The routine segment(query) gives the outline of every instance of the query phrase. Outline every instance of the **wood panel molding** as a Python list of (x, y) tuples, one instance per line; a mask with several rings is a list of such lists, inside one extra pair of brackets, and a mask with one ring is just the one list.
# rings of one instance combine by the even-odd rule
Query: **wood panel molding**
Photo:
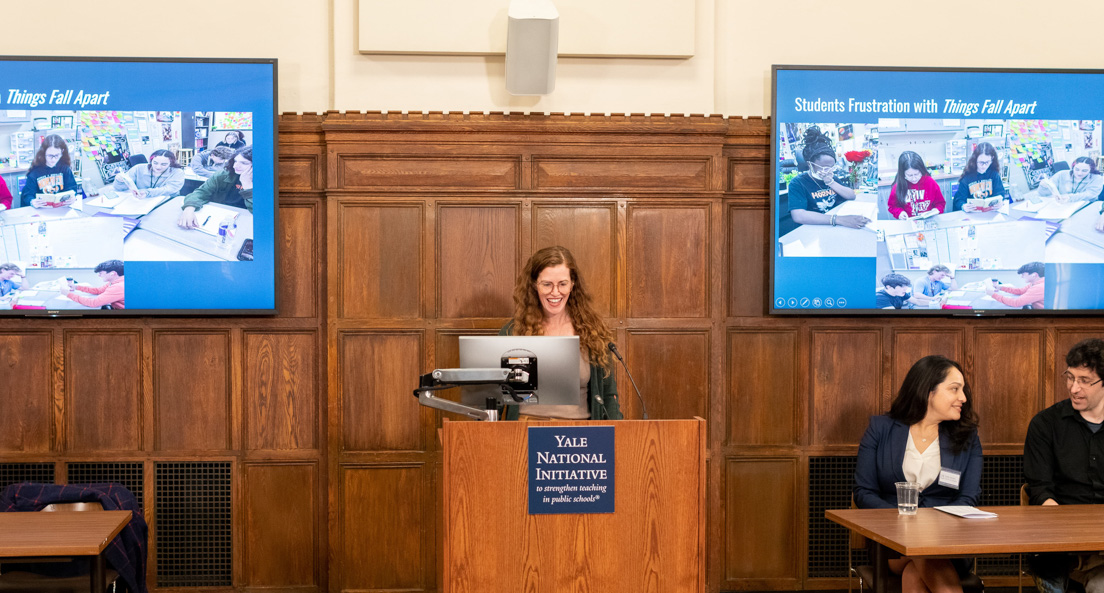
[(424, 332), (414, 330), (398, 331), (344, 331), (337, 336), (338, 344), (337, 369), (341, 391), (335, 428), (342, 437), (342, 451), (424, 451), (426, 446), (421, 424), (421, 408), (411, 393), (421, 372), (424, 347)]
[(513, 306), (512, 293), (516, 278), (524, 260), (520, 254), (521, 214), (520, 203), (492, 203), (483, 204), (456, 203), (438, 204), (436, 215), (437, 225), (437, 251), (435, 255), (437, 286), (437, 318), (504, 318), (512, 316)]
[(1045, 341), (1043, 329), (1015, 328), (978, 330), (975, 334), (971, 360), (975, 373), (973, 389), (975, 394), (975, 409), (979, 416), (979, 432), (983, 445), (1022, 446), (1029, 422), (1036, 412), (1045, 406), (1046, 368), (1051, 365), (1044, 363)]
[(142, 423), (135, 421), (142, 418), (142, 335), (136, 330), (116, 330), (111, 331), (68, 331), (64, 335), (65, 385), (66, 398), (64, 402), (66, 434), (65, 450), (79, 452), (104, 451), (138, 451), (144, 447)]
[(532, 188), (537, 189), (562, 189), (603, 191), (620, 190), (652, 190), (667, 193), (679, 191), (707, 191), (710, 187), (712, 161), (708, 156), (688, 157), (646, 157), (624, 158), (596, 156), (585, 158), (534, 156)]
[(196, 332), (156, 331), (153, 337), (153, 357), (162, 362), (154, 367), (154, 411), (155, 417), (154, 448), (159, 451), (214, 451), (231, 449), (232, 403), (231, 339), (228, 332)]
[(424, 294), (423, 280), (424, 256), (423, 250), (425, 208), (423, 204), (397, 203), (383, 203), (371, 204), (338, 202), (338, 242), (336, 246), (339, 275), (337, 279), (339, 297), (336, 302), (338, 318), (374, 318), (413, 319), (421, 317)]
[(337, 175), (337, 187), (345, 189), (372, 189), (376, 190), (399, 189), (471, 189), (490, 190), (519, 189), (521, 180), (521, 157), (469, 155), (451, 155), (445, 158), (415, 155), (404, 156), (387, 154), (369, 155), (338, 154), (334, 157)]
[(629, 205), (627, 216), (627, 259), (628, 317), (702, 318), (708, 316), (711, 299), (710, 267), (712, 219), (710, 205), (706, 203), (671, 205)]
[(246, 447), (252, 450), (296, 450), (320, 448), (318, 436), (319, 420), (318, 416), (317, 361), (316, 357), (319, 350), (317, 335), (309, 331), (290, 332), (244, 332), (244, 378)]
[(243, 549), (245, 582), (248, 587), (281, 589), (307, 587), (317, 590), (321, 583), (321, 559), (325, 557), (318, 554), (321, 528), (318, 494), (318, 463), (286, 463), (244, 463), (244, 538)]
[(812, 358), (809, 368), (812, 398), (810, 426), (810, 440), (813, 445), (848, 445), (858, 443), (867, 424), (862, 419), (885, 412), (882, 372), (882, 333), (876, 330), (857, 330), (813, 329), (811, 333), (811, 350)]
[(798, 353), (799, 337), (797, 330), (730, 329), (727, 338), (727, 385), (726, 400), (732, 404), (727, 406), (726, 443), (738, 445), (797, 445), (799, 432), (799, 387), (802, 383), (798, 376), (801, 366)]
[[(800, 544), (801, 512), (799, 505), (797, 460), (790, 458), (730, 458), (724, 459), (724, 570), (722, 582), (726, 589), (746, 580), (753, 580), (761, 586), (780, 589), (797, 586), (801, 572), (797, 563), (802, 556)], [(763, 493), (770, 493), (770, 502), (765, 501)]]
[(57, 436), (54, 419), (52, 362), (54, 358), (52, 335), (48, 332), (0, 333), (0, 366), (8, 394), (0, 397), (0, 453), (42, 454), (50, 451)]

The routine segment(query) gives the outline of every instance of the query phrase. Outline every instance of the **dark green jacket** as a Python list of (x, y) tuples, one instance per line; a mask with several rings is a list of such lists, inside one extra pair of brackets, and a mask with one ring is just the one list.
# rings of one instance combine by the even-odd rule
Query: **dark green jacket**
[[(590, 379), (588, 383), (588, 402), (591, 420), (619, 420), (623, 419), (618, 400), (616, 380), (612, 368), (607, 375), (605, 369), (592, 363), (590, 367)], [(517, 420), (519, 415), (519, 405), (510, 405), (505, 407), (503, 414), (503, 419), (510, 420)], [(509, 321), (500, 331), (499, 335), (505, 336), (512, 335), (513, 321)]]
[(248, 211), (252, 213), (253, 209), (253, 189), (239, 189), (239, 174), (224, 170), (210, 178), (199, 187), (186, 196), (181, 208), (193, 207), (198, 211), (206, 204), (210, 202), (225, 204), (232, 203), (234, 193), (240, 194)]

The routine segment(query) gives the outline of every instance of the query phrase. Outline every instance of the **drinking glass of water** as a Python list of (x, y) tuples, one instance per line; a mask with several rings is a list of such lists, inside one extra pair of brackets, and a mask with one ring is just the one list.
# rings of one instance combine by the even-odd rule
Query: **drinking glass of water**
[(895, 484), (897, 491), (898, 508), (899, 514), (906, 515), (915, 515), (917, 511), (918, 501), (920, 486), (918, 482), (896, 482)]

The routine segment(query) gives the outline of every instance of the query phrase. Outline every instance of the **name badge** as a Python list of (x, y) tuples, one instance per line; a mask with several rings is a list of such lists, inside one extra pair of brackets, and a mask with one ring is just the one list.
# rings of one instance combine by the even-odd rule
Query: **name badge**
[(938, 483), (939, 485), (958, 490), (959, 487), (961, 472), (947, 468), (942, 468), (939, 476)]

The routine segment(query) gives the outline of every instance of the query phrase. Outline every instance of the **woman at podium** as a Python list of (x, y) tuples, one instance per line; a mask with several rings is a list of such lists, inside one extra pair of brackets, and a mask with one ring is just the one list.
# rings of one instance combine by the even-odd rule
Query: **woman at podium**
[[(897, 508), (897, 482), (919, 482), (918, 507), (950, 505), (975, 506), (979, 501), (982, 464), (982, 448), (977, 433), (978, 419), (972, 408), (972, 393), (958, 363), (940, 355), (923, 357), (909, 370), (887, 416), (873, 416), (859, 446), (853, 493), (855, 505), (861, 508)], [(962, 593), (961, 579), (969, 574), (970, 562), (965, 559), (931, 559), (902, 557), (888, 562), (890, 570), (901, 576), (903, 593)]]
[[(539, 250), (530, 257), (518, 278), (514, 291), (514, 318), (501, 329), (500, 335), (578, 336), (580, 340), (579, 400), (574, 405), (544, 405), (527, 408), (524, 415), (546, 418), (608, 420), (623, 419), (619, 406), (611, 353), (608, 348), (614, 336), (593, 306), (573, 255), (564, 247), (554, 246)], [(519, 419), (518, 406), (507, 406), (505, 412), (506, 419)]]

